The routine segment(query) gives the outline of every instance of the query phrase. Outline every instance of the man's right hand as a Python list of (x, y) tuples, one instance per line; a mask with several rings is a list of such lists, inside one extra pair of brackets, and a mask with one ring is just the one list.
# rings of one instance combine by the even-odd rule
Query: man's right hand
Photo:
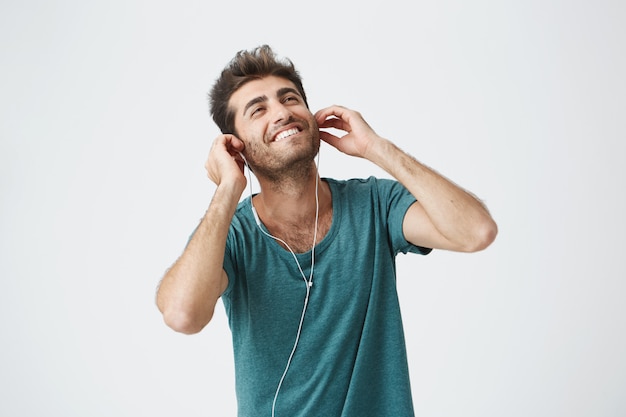
[(240, 154), (244, 149), (244, 142), (232, 134), (221, 134), (214, 141), (205, 164), (208, 178), (217, 185), (228, 183), (241, 187), (241, 192), (245, 189), (247, 182), (244, 173), (244, 161)]

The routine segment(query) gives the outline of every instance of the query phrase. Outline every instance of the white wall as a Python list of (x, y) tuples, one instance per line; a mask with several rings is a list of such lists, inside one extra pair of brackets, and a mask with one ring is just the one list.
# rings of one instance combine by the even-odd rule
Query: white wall
[[(281, 55), (292, 58), (303, 75), (312, 110), (339, 103), (359, 110), (377, 131), (483, 199), (498, 222), (501, 234), (488, 250), (472, 255), (436, 252), (427, 257), (403, 256), (398, 261), (416, 411), (420, 416), (603, 416), (626, 416), (626, 317), (623, 248), (626, 176), (623, 145), (626, 131), (626, 7), (623, 2), (515, 1), (342, 2), (78, 1), (4, 1), (0, 6), (0, 372), (0, 416), (220, 416), (235, 415), (230, 337), (221, 307), (214, 321), (198, 336), (182, 336), (166, 328), (153, 302), (156, 285), (165, 269), (177, 258), (215, 190), (202, 169), (211, 142), (218, 133), (208, 114), (206, 94), (217, 74), (236, 51), (268, 42)], [(376, 168), (322, 147), (321, 174), (343, 178), (381, 173)]]

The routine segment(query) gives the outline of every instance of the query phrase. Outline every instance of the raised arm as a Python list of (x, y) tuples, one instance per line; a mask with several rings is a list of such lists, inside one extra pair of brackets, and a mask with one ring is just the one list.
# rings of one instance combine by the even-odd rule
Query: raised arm
[(497, 226), (485, 206), (474, 196), (404, 152), (390, 141), (377, 135), (358, 112), (339, 106), (331, 106), (316, 113), (316, 119), (320, 128), (334, 128), (344, 131), (346, 135), (339, 137), (325, 131), (320, 132), (321, 139), (343, 152), (350, 155), (364, 158), (376, 164), (390, 174), (406, 187), (417, 200), (408, 210), (403, 223), (404, 234), (408, 241), (419, 246), (457, 251), (470, 252), (482, 250), (492, 243), (497, 233)]
[(229, 226), (246, 183), (243, 173), (243, 162), (238, 155), (243, 149), (243, 142), (231, 135), (220, 135), (214, 142), (206, 163), (208, 177), (218, 185), (208, 209), (184, 250), (182, 254), (165, 274), (157, 292), (157, 305), (162, 314), (167, 325), (176, 331), (188, 334), (197, 333), (211, 320), (217, 301), (227, 286), (228, 278), (223, 268), (225, 247)]

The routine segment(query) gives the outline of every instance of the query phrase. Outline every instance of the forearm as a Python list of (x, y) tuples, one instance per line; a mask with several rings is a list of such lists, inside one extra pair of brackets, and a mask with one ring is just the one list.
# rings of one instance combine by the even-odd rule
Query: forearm
[(175, 330), (184, 333), (197, 333), (211, 320), (216, 303), (228, 282), (223, 269), (223, 262), (226, 240), (230, 223), (234, 214), (241, 192), (238, 187), (222, 185), (218, 187), (208, 209), (180, 257), (166, 273), (162, 280), (157, 293), (157, 305), (164, 317), (165, 322)]
[(467, 251), (474, 251), (482, 249), (492, 242), (498, 229), (485, 206), (475, 197), (449, 180), (404, 152), (391, 142), (384, 139), (374, 141), (369, 148), (366, 158), (385, 170), (406, 187), (416, 199), (434, 227), (446, 242), (444, 247), (454, 250)]

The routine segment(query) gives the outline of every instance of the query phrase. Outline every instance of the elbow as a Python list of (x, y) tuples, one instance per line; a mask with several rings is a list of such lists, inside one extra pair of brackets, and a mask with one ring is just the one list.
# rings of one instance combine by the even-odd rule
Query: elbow
[(464, 248), (464, 252), (478, 252), (484, 250), (492, 244), (498, 233), (498, 228), (496, 223), (490, 218), (484, 221), (476, 227), (472, 238)]
[(213, 315), (213, 310), (202, 315), (193, 312), (186, 309), (178, 308), (170, 308), (168, 309), (163, 309), (162, 312), (164, 323), (173, 330), (177, 332), (189, 335), (199, 333), (210, 321)]

